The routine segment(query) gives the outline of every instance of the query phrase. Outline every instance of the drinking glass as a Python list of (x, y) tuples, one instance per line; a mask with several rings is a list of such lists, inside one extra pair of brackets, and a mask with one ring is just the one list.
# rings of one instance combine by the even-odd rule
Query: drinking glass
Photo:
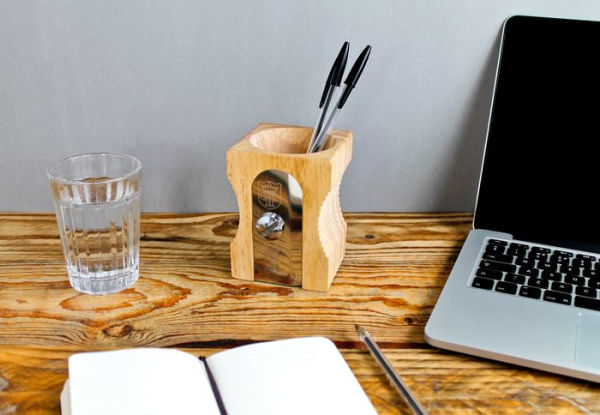
[(133, 157), (125, 155), (109, 153), (90, 153), (70, 157), (60, 161), (47, 170), (70, 283), (73, 288), (86, 294), (107, 294), (117, 292), (130, 287), (137, 281), (139, 274), (140, 200), (140, 180), (142, 163)]

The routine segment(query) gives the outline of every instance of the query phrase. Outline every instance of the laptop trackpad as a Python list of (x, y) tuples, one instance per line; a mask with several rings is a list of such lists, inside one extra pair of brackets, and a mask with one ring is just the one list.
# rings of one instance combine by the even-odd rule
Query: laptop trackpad
[(583, 313), (579, 313), (577, 323), (577, 330), (575, 354), (575, 359), (576, 363), (590, 367), (600, 369), (600, 315), (596, 315)]

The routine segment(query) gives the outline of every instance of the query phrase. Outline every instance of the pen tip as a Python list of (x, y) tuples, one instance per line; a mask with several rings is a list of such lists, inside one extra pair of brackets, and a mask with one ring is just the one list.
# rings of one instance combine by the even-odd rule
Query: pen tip
[(366, 332), (364, 329), (364, 328), (357, 324), (355, 324), (355, 327), (356, 331), (361, 339), (361, 340), (366, 336)]

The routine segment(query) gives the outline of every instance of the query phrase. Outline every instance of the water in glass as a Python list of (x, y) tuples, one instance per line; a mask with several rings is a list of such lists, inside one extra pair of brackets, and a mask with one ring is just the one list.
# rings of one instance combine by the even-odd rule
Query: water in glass
[(71, 285), (78, 291), (91, 294), (106, 294), (120, 291), (133, 285), (139, 276), (140, 195), (139, 176), (124, 178), (115, 178), (108, 176), (78, 178), (76, 181), (59, 181), (50, 179), (57, 219)]

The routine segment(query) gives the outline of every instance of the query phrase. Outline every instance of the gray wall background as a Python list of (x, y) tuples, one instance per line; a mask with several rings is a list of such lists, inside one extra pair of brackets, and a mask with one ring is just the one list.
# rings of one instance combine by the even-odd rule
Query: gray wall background
[(237, 211), (235, 198), (226, 177), (225, 151), (261, 120), (312, 126), (317, 116), (317, 103), (333, 59), (344, 40), (351, 41), (350, 64), (367, 43), (373, 46), (370, 62), (336, 126), (355, 131), (355, 155), (341, 186), (342, 209), (346, 211), (464, 211), (473, 209), (489, 109), (501, 24), (508, 15), (523, 14), (600, 20), (600, 3), (596, 0), (434, 0), (244, 1), (0, 0), (0, 211), (52, 211), (45, 170), (50, 163), (69, 155), (99, 150), (131, 154), (143, 161), (143, 211)]

